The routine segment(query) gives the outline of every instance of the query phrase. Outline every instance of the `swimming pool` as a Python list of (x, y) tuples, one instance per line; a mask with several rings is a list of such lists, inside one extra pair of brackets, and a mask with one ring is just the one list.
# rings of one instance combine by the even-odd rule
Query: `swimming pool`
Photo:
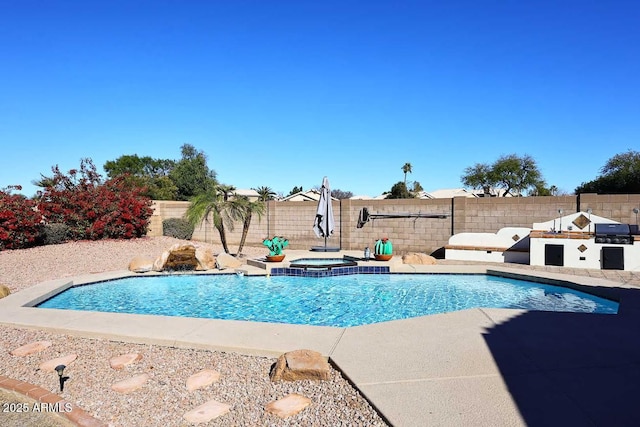
[(279, 276), (273, 277), (252, 277), (232, 275), (173, 275), (149, 277), (133, 277), (73, 287), (38, 305), (45, 308), (160, 315), (345, 327), (454, 311), (477, 307), (514, 308), (534, 310), (616, 314), (618, 303), (567, 288), (488, 275), (428, 274), (364, 274), (321, 278)]

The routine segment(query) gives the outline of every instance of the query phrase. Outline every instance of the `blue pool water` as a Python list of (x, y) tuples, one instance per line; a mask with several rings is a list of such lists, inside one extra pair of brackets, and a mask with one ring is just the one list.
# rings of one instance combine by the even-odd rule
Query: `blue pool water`
[(320, 278), (280, 276), (274, 277), (251, 277), (231, 275), (174, 275), (150, 277), (135, 277), (74, 287), (42, 303), (38, 307), (79, 310), (176, 316), (345, 327), (454, 311), (477, 307), (514, 308), (534, 310), (617, 314), (618, 303), (566, 288), (486, 275), (466, 275), (366, 274)]

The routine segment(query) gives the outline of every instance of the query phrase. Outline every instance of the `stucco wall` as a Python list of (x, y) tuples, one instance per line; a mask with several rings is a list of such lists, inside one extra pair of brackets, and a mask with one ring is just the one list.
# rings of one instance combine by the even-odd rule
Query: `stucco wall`
[[(561, 245), (563, 256), (563, 267), (598, 269), (603, 268), (602, 263), (603, 254), (602, 249), (608, 247), (615, 247), (623, 250), (624, 269), (630, 271), (640, 271), (640, 241), (636, 241), (633, 245), (616, 245), (596, 243), (591, 239), (531, 238), (530, 264), (533, 265), (545, 266), (545, 245)], [(578, 249), (582, 246), (584, 246), (583, 250)]]
[[(636, 217), (632, 209), (640, 206), (640, 194), (628, 195), (606, 195), (585, 194), (578, 196), (505, 198), (465, 198), (421, 200), (417, 199), (389, 200), (343, 200), (332, 203), (337, 228), (327, 244), (347, 250), (360, 250), (367, 246), (372, 247), (376, 240), (385, 236), (392, 240), (396, 255), (413, 251), (431, 253), (446, 245), (451, 235), (463, 232), (495, 232), (504, 227), (531, 227), (533, 223), (546, 221), (560, 216), (557, 210), (562, 209), (564, 214), (592, 208), (593, 213), (619, 222), (636, 224)], [(277, 202), (271, 201), (261, 218), (254, 215), (246, 244), (253, 246), (260, 245), (266, 236), (281, 235), (290, 239), (290, 249), (304, 249), (323, 245), (324, 240), (315, 236), (312, 229), (317, 202)], [(182, 216), (188, 207), (188, 202), (155, 201), (154, 205), (155, 213), (148, 235), (162, 235), (161, 224), (162, 219)], [(367, 207), (370, 213), (394, 214), (409, 213), (427, 213), (450, 214), (446, 219), (428, 218), (400, 218), (372, 220), (359, 230), (356, 226), (359, 213), (363, 207)], [(195, 230), (194, 240), (219, 242), (219, 235), (209, 220)], [(227, 236), (231, 252), (236, 249), (241, 237), (242, 223), (237, 222), (233, 231), (228, 231)]]

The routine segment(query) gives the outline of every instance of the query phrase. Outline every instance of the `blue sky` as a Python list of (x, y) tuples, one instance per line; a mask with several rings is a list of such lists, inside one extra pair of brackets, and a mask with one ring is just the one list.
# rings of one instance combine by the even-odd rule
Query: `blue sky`
[(414, 169), (407, 179), (419, 181), (426, 190), (461, 187), (460, 178), (465, 168), (479, 162), (491, 163), (504, 154), (533, 155), (548, 184), (570, 193), (582, 182), (594, 179), (609, 157), (640, 146), (640, 1), (524, 1), (520, 0), (420, 1), (134, 1), (62, 1), (0, 0), (0, 188), (19, 183), (27, 196), (36, 192), (30, 182), (57, 165), (64, 171), (79, 167), (81, 157), (91, 157), (98, 168), (124, 154), (180, 159), (180, 146), (186, 142), (205, 152), (220, 181), (243, 189), (265, 185), (285, 194), (294, 186), (318, 187), (326, 174), (333, 188), (376, 196), (403, 179), (402, 165), (409, 161)]

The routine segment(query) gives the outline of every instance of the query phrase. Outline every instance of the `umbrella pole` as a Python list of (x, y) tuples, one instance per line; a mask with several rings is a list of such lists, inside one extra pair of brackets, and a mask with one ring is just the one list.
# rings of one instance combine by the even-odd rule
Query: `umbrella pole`
[(328, 197), (326, 205), (326, 214), (325, 219), (326, 217), (326, 223), (324, 241), (324, 252), (327, 252), (327, 238), (329, 223), (329, 207), (330, 197), (331, 199), (330, 191), (327, 190), (329, 189), (325, 189), (326, 192)]

